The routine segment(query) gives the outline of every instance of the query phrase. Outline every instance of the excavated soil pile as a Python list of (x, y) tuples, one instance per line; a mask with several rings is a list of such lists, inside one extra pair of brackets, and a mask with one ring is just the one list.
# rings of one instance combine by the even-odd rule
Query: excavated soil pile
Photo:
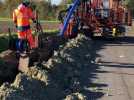
[(89, 80), (90, 81), (89, 77), (91, 77), (90, 69), (90, 61), (91, 55), (90, 55), (92, 41), (84, 36), (82, 35), (78, 35), (77, 38), (70, 40), (65, 44), (60, 46), (58, 51), (54, 51), (54, 56), (53, 56), (46, 62), (41, 65), (30, 67), (29, 71), (26, 73), (19, 73), (16, 77), (15, 81), (11, 84), (7, 83), (4, 83), (0, 88), (0, 100), (85, 100), (89, 94), (87, 94), (85, 88), (89, 86), (90, 84)]
[(6, 50), (8, 51), (5, 51), (1, 53), (0, 54), (0, 85), (2, 85), (4, 81), (5, 82), (9, 82), (9, 83), (13, 82), (15, 78), (18, 73), (18, 69), (17, 65), (18, 67), (17, 61), (18, 61), (15, 56), (15, 53), (10, 50)]

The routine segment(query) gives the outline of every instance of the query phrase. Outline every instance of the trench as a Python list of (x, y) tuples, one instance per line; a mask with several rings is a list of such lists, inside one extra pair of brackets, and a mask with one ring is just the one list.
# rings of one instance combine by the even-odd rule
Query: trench
[[(41, 36), (42, 40), (41, 48), (37, 49), (36, 49), (32, 52), (29, 54), (29, 67), (32, 67), (36, 61), (36, 64), (42, 63), (43, 61), (47, 62), (53, 55), (55, 50), (57, 51), (61, 45), (64, 45), (67, 41), (64, 39), (60, 37), (56, 36), (45, 36), (43, 35)], [(0, 53), (0, 85), (1, 85), (6, 82), (10, 83), (9, 84), (13, 83), (16, 78), (16, 76), (21, 72), (18, 69), (19, 61), (20, 60), (16, 58), (16, 56), (15, 51), (9, 50), (7, 50)], [(42, 37), (46, 37), (47, 38), (42, 38)]]
[(0, 85), (1, 85), (6, 82), (11, 83), (15, 80), (17, 74), (19, 73), (18, 68), (18, 61), (15, 57), (14, 53), (12, 51), (8, 50), (3, 52), (0, 54)]

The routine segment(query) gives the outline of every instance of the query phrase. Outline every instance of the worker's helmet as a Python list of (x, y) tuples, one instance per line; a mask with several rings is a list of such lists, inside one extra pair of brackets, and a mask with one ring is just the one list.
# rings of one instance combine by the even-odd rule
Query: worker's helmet
[(24, 0), (22, 1), (23, 5), (25, 5), (27, 8), (30, 4), (30, 1), (28, 0)]

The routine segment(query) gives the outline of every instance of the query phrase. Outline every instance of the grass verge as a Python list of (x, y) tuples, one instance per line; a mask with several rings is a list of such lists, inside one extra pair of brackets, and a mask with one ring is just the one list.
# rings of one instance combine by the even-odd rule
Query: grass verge
[(4, 51), (8, 49), (8, 36), (1, 36), (0, 39), (0, 54), (3, 50)]
[[(4, 51), (8, 49), (9, 38), (7, 34), (1, 34), (0, 37), (0, 54), (3, 50)], [(49, 35), (53, 36), (58, 34), (60, 32), (57, 30), (46, 30), (45, 29), (44, 34), (51, 36)], [(17, 35), (16, 33), (12, 33), (13, 37), (15, 37), (16, 39)], [(34, 31), (33, 34), (34, 36)]]

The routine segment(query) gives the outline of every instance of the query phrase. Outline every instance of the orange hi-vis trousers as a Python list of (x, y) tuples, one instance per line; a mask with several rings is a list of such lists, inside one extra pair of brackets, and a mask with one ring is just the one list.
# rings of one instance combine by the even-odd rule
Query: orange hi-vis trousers
[(28, 41), (30, 45), (31, 50), (33, 48), (35, 48), (35, 42), (32, 34), (31, 29), (28, 29), (24, 31), (18, 31), (18, 38), (20, 39), (24, 39), (28, 40)]

